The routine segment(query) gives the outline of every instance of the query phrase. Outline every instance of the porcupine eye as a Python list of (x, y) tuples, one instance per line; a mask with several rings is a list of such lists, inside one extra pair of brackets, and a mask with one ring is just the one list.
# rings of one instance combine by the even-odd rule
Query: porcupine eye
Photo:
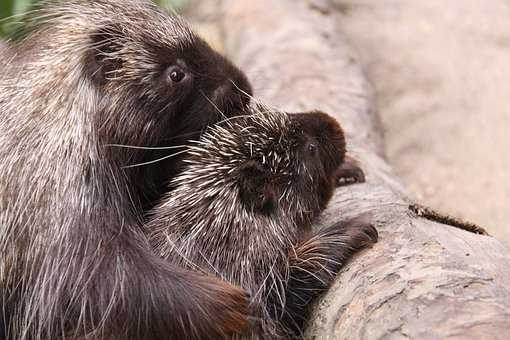
[(174, 102), (185, 99), (193, 87), (193, 75), (190, 71), (185, 61), (181, 59), (177, 59), (172, 64), (168, 65), (162, 74), (162, 82), (157, 85), (163, 98), (169, 101)]
[(318, 155), (319, 150), (319, 146), (318, 143), (314, 142), (308, 142), (306, 146), (306, 151), (309, 155), (314, 156)]
[(185, 89), (190, 89), (193, 83), (193, 75), (184, 59), (176, 59), (171, 63), (167, 66), (164, 72), (164, 78), (166, 85), (164, 85), (168, 90), (168, 87), (181, 91)]
[(176, 83), (178, 83), (182, 81), (186, 76), (185, 72), (178, 66), (172, 66), (168, 68), (167, 72), (168, 78), (171, 82)]

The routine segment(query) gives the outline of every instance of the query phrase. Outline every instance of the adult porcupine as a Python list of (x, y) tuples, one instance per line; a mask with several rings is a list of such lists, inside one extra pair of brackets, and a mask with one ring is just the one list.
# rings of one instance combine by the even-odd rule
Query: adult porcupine
[[(0, 56), (2, 56), (7, 50), (7, 46), (4, 42), (0, 40)], [(4, 61), (2, 57), (2, 60), (0, 62)]]
[(325, 114), (317, 112), (305, 114), (264, 113), (260, 110), (249, 116), (242, 116), (209, 128), (197, 145), (191, 147), (186, 159), (187, 165), (184, 171), (172, 181), (172, 190), (164, 201), (152, 211), (153, 218), (146, 225), (152, 245), (163, 257), (172, 261), (180, 261), (183, 265), (208, 271), (242, 287), (251, 294), (261, 322), (250, 333), (239, 337), (253, 339), (272, 339), (297, 337), (301, 334), (310, 301), (327, 289), (342, 265), (353, 253), (377, 240), (377, 231), (369, 224), (359, 219), (337, 225), (314, 233), (311, 229), (311, 222), (326, 205), (334, 190), (337, 171), (344, 161), (345, 145), (343, 132), (335, 120)]
[[(1, 70), (0, 81), (0, 263), (1, 317), (5, 321), (7, 339), (150, 339), (217, 338), (245, 327), (247, 299), (243, 291), (220, 280), (184, 270), (155, 256), (141, 229), (142, 203), (148, 203), (143, 194), (160, 181), (158, 171), (122, 168), (152, 160), (153, 152), (144, 148), (178, 144), (194, 135), (209, 123), (240, 109), (247, 103), (242, 92), (250, 92), (249, 84), (242, 73), (193, 34), (181, 19), (168, 15), (147, 1), (125, 0), (74, 0), (46, 4), (31, 22), (28, 37), (12, 48), (17, 57)], [(127, 145), (132, 147), (118, 148), (111, 145)]]
[(5, 66), (8, 62), (11, 56), (10, 55), (10, 51), (7, 45), (7, 44), (0, 40), (0, 80), (1, 78), (1, 71)]

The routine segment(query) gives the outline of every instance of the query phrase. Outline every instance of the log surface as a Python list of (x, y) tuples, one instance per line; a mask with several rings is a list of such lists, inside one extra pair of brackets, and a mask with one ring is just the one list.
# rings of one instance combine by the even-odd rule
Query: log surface
[(254, 85), (256, 97), (288, 112), (320, 109), (336, 117), (347, 132), (349, 152), (360, 161), (368, 182), (339, 189), (318, 224), (324, 226), (368, 212), (380, 233), (380, 240), (374, 247), (362, 252), (347, 264), (328, 293), (317, 304), (306, 335), (310, 339), (510, 339), (510, 253), (499, 241), (491, 237), (476, 235), (414, 216), (408, 209), (409, 195), (384, 158), (383, 140), (371, 88), (355, 53), (344, 38), (338, 24), (339, 14), (343, 9), (332, 1), (322, 0), (295, 1), (289, 0), (270, 1), (224, 0), (221, 4), (227, 52), (248, 75)]

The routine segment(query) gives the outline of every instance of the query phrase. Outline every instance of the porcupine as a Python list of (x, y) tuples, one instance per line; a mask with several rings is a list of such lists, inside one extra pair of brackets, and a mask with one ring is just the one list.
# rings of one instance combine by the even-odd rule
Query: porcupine
[(213, 277), (186, 270), (155, 255), (141, 227), (144, 206), (152, 204), (158, 186), (175, 167), (177, 161), (173, 158), (163, 165), (126, 168), (153, 160), (159, 151), (152, 148), (177, 146), (200, 133), (205, 126), (243, 108), (249, 100), (250, 86), (243, 73), (194, 34), (183, 20), (164, 12), (146, 0), (73, 0), (47, 3), (28, 19), (27, 37), (11, 47), (15, 56), (0, 72), (0, 287), (1, 317), (6, 339), (119, 339), (215, 339), (239, 331), (248, 325), (248, 298), (243, 290)]
[(9, 59), (11, 56), (10, 50), (6, 43), (0, 40), (0, 80), (2, 76), (1, 75), (2, 71), (1, 71), (9, 61)]
[[(172, 190), (152, 212), (146, 227), (151, 244), (162, 257), (173, 262), (212, 273), (247, 290), (252, 296), (256, 316), (259, 320), (249, 332), (234, 338), (251, 339), (287, 339), (301, 336), (311, 301), (327, 289), (342, 266), (351, 255), (377, 240), (377, 230), (362, 217), (338, 224), (319, 231), (312, 231), (311, 223), (325, 207), (332, 195), (339, 174), (344, 177), (345, 139), (341, 127), (332, 117), (320, 112), (289, 114), (257, 108), (252, 115), (239, 116), (209, 128), (196, 145), (191, 146), (186, 157), (186, 168), (172, 182)], [(347, 171), (352, 172), (350, 164)]]
[[(7, 46), (4, 42), (0, 40), (0, 56), (3, 56), (7, 51)], [(3, 62), (4, 61), (3, 57), (1, 60), (0, 58), (0, 62)]]

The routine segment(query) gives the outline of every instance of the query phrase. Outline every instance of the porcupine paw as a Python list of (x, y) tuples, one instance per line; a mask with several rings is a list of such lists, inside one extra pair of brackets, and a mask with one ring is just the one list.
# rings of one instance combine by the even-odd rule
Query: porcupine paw
[(323, 236), (323, 240), (330, 240), (333, 246), (336, 244), (338, 246), (332, 248), (336, 258), (341, 262), (342, 262), (348, 258), (354, 253), (367, 247), (377, 242), (378, 238), (378, 231), (369, 220), (367, 216), (364, 215), (347, 221), (340, 222), (325, 230)]
[(355, 253), (377, 242), (378, 237), (378, 233), (374, 226), (368, 222), (367, 216), (363, 216), (347, 221), (338, 223), (328, 228), (321, 230), (311, 238), (303, 242), (300, 246), (295, 249), (295, 253), (297, 258), (298, 267), (306, 267), (306, 272), (311, 272), (323, 277), (322, 283), (326, 283), (334, 277), (348, 259)]
[(335, 174), (335, 182), (337, 187), (339, 187), (357, 183), (365, 183), (365, 175), (363, 171), (356, 160), (348, 156), (346, 156), (344, 163), (338, 168)]
[(312, 301), (328, 289), (347, 260), (356, 252), (376, 242), (378, 237), (377, 230), (368, 222), (366, 216), (345, 222), (338, 223), (328, 228), (320, 230), (313, 236), (299, 244), (291, 253), (291, 268), (290, 277), (287, 288), (286, 315), (290, 316), (284, 322), (290, 333), (297, 335), (302, 334), (302, 330), (310, 311), (308, 307)]
[(356, 250), (360, 250), (369, 246), (377, 242), (378, 240), (378, 232), (376, 228), (372, 224), (365, 222), (360, 222), (360, 224), (349, 224), (349, 223), (345, 225), (345, 233), (350, 241), (350, 246)]

